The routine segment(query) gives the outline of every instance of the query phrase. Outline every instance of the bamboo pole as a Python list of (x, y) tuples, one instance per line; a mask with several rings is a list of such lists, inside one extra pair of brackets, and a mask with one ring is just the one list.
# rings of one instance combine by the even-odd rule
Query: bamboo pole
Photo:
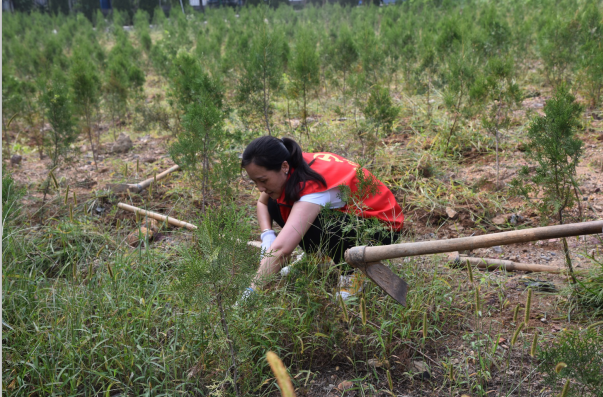
[[(163, 222), (167, 220), (168, 223), (175, 226), (188, 228), (186, 229), (190, 230), (196, 230), (198, 226), (182, 221), (178, 220), (172, 217), (165, 216), (155, 212), (144, 210), (140, 208), (123, 203), (118, 203), (118, 207), (125, 210), (147, 216), (150, 218), (158, 220)], [(247, 244), (257, 248), (261, 248), (261, 241), (248, 241)]]
[(503, 269), (507, 271), (518, 271), (541, 272), (553, 273), (554, 274), (567, 273), (567, 269), (554, 266), (526, 263), (521, 263), (508, 260), (474, 257), (463, 256), (456, 252), (448, 255), (449, 261), (462, 266), (466, 263), (473, 265), (481, 269), (492, 270)]
[(181, 168), (177, 165), (176, 165), (163, 172), (145, 180), (139, 183), (131, 185), (129, 185), (130, 190), (135, 190), (139, 192), (141, 191), (153, 183), (154, 183), (159, 180), (162, 179), (171, 173)]
[(177, 165), (176, 165), (163, 172), (136, 184), (108, 184), (107, 188), (112, 190), (115, 192), (124, 192), (128, 190), (130, 191), (137, 192), (137, 193), (143, 190), (159, 180), (164, 178), (173, 172), (178, 170), (181, 168)]
[(383, 260), (403, 257), (477, 249), (499, 245), (504, 245), (549, 239), (601, 233), (603, 228), (603, 220), (595, 221), (519, 230), (486, 235), (445, 240), (418, 242), (372, 247), (361, 246), (348, 249), (345, 254), (346, 262), (355, 267), (364, 267), (373, 262), (378, 262)]
[(198, 226), (182, 221), (178, 220), (174, 218), (162, 215), (155, 212), (149, 211), (133, 206), (123, 203), (118, 203), (118, 207), (125, 210), (147, 216), (148, 217), (159, 221), (166, 222), (172, 225), (180, 227), (184, 227), (190, 230), (196, 230)]

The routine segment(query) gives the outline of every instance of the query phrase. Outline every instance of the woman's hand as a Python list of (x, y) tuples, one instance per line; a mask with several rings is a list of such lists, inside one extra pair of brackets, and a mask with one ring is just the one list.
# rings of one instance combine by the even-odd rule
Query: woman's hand
[(298, 201), (292, 207), (291, 212), (285, 225), (272, 244), (270, 250), (270, 254), (263, 258), (252, 286), (255, 289), (261, 278), (278, 272), (284, 263), (284, 259), (292, 253), (299, 243), (322, 209), (320, 205), (312, 203)]
[(276, 238), (276, 234), (275, 233), (272, 229), (268, 229), (261, 234), (261, 238), (262, 242), (261, 244), (262, 254), (262, 258), (264, 255), (264, 253), (269, 252), (273, 242), (274, 242)]

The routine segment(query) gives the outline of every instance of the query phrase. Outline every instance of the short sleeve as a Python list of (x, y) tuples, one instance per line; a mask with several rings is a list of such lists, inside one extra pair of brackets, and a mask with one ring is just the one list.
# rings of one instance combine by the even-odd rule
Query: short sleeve
[(334, 209), (343, 207), (345, 204), (339, 197), (339, 188), (334, 188), (329, 190), (322, 192), (308, 194), (300, 197), (300, 201), (304, 202), (308, 202), (320, 205), (324, 207), (328, 205), (330, 208)]

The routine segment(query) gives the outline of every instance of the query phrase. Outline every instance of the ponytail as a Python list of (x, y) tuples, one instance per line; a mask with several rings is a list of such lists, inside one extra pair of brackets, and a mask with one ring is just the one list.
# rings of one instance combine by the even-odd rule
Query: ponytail
[(292, 138), (285, 138), (279, 139), (272, 136), (264, 136), (254, 140), (248, 145), (243, 154), (241, 163), (241, 167), (245, 167), (251, 163), (265, 168), (271, 171), (278, 171), (281, 169), (283, 162), (287, 161), (292, 169), (292, 173), (285, 184), (285, 201), (290, 202), (298, 201), (300, 192), (304, 189), (308, 181), (314, 181), (321, 184), (326, 188), (327, 186), (325, 179), (318, 173), (310, 168), (308, 164), (304, 159), (301, 147)]

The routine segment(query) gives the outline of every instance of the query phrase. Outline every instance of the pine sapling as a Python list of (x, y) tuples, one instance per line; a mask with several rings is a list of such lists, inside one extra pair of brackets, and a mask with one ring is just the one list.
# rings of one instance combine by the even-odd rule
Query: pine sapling
[[(538, 208), (544, 219), (550, 215), (556, 216), (559, 224), (564, 224), (566, 210), (572, 208), (578, 202), (578, 194), (579, 188), (576, 178), (576, 169), (583, 152), (583, 143), (577, 136), (577, 131), (582, 108), (563, 84), (555, 93), (552, 99), (547, 102), (544, 109), (545, 115), (536, 117), (533, 121), (528, 131), (528, 143), (526, 147), (526, 158), (534, 167), (525, 166), (520, 170), (519, 177), (512, 181), (512, 186), (515, 191), (528, 199), (538, 198)], [(568, 246), (567, 240), (563, 237), (564, 253), (566, 261), (572, 280), (576, 282)]]
[(223, 335), (222, 342), (227, 348), (231, 363), (232, 386), (236, 395), (241, 396), (237, 385), (239, 363), (236, 345), (238, 332), (233, 331), (234, 322), (232, 318), (233, 311), (247, 302), (236, 302), (246, 287), (248, 287), (255, 274), (256, 266), (259, 261), (259, 252), (247, 244), (251, 234), (251, 230), (244, 218), (243, 214), (230, 207), (225, 207), (206, 211), (203, 220), (199, 223), (192, 246), (183, 252), (184, 258), (178, 272), (178, 279), (175, 289), (199, 311), (201, 320), (199, 332), (206, 332), (201, 328), (205, 326), (215, 329), (210, 323), (218, 322), (221, 326)]

